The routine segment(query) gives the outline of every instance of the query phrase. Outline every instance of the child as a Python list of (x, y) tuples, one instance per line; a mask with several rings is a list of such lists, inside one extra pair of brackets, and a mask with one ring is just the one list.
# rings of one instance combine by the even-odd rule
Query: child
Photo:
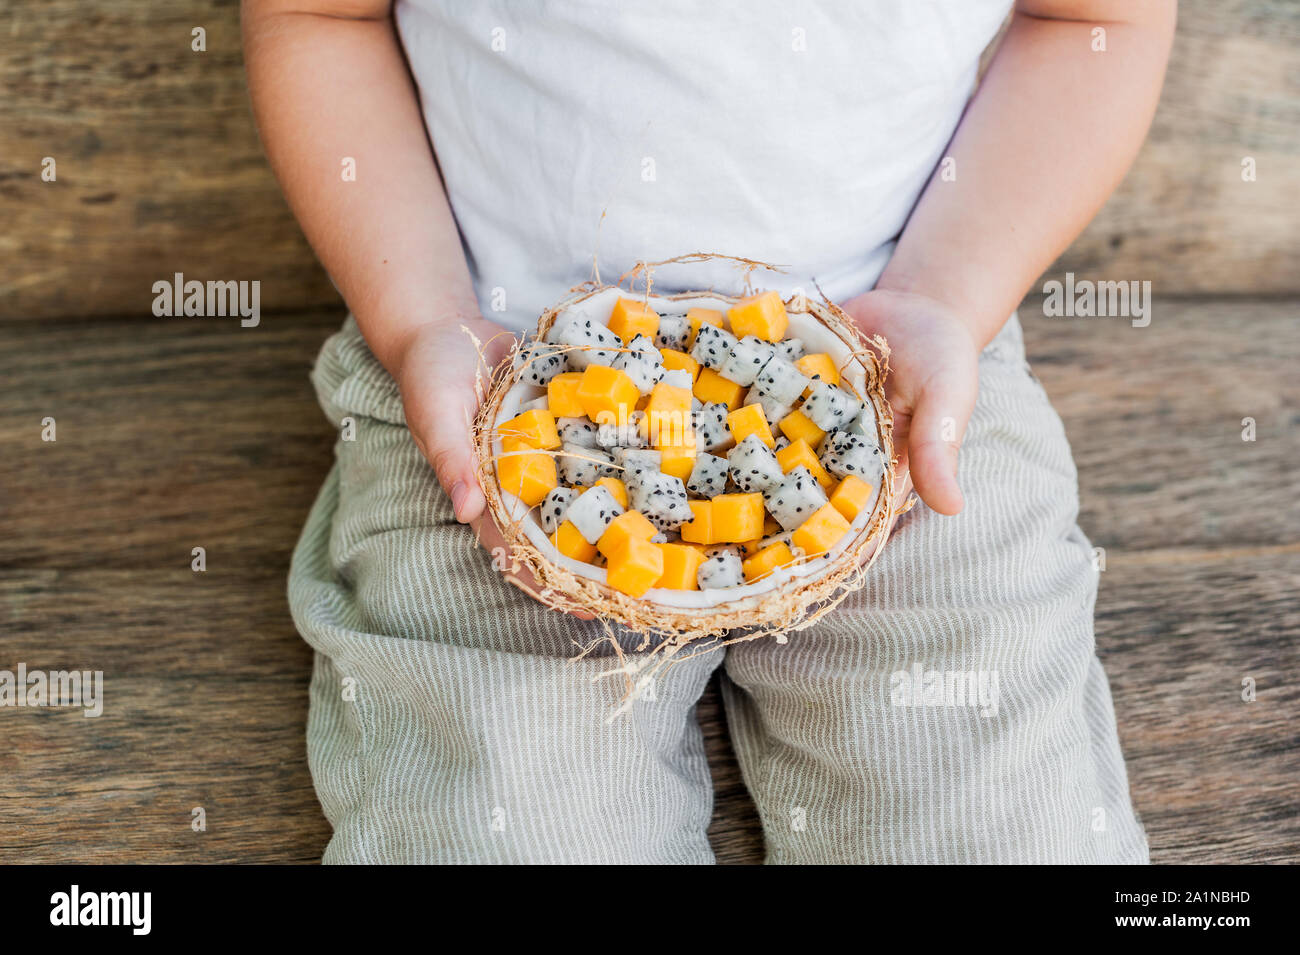
[[(298, 219), (354, 315), (323, 348), (312, 378), (329, 419), (353, 422), (296, 550), (289, 587), (295, 621), (317, 653), (308, 730), (310, 766), (334, 833), (325, 862), (709, 862), (710, 780), (693, 705), (718, 665), (736, 754), (762, 817), (770, 862), (1146, 862), (1146, 841), (1131, 807), (1106, 679), (1094, 654), (1092, 615), (1097, 582), (1088, 542), (1076, 525), (1076, 475), (1061, 424), (1026, 365), (1015, 309), (1031, 283), (1094, 215), (1136, 154), (1157, 101), (1174, 25), (1174, 0), (1020, 0), (978, 94), (969, 100), (981, 52), (1002, 25), (1011, 0), (874, 0), (853, 4), (398, 0), (245, 0), (244, 33), (252, 97), (269, 156)], [(468, 442), (477, 355), (462, 326), (482, 340), (531, 328), (541, 310), (589, 275), (594, 253), (607, 280), (635, 264), (694, 251), (724, 252), (788, 266), (756, 281), (786, 291), (816, 284), (894, 350), (890, 390), (900, 449), (922, 503), (903, 518), (864, 590), (786, 645), (761, 640), (688, 660), (623, 719), (604, 725), (622, 686), (600, 678), (608, 659), (568, 659), (602, 632), (598, 624), (553, 612), (501, 583)], [(978, 707), (942, 705), (899, 687), (927, 672), (979, 675), (998, 694)], [(656, 289), (736, 286), (731, 268), (691, 266), (657, 273)]]

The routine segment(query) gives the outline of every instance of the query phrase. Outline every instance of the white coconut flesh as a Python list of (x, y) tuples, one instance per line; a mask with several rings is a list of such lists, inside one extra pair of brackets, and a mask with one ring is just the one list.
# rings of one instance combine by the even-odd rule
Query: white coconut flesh
[[(882, 492), (877, 480), (870, 500), (851, 524), (851, 529), (828, 553), (814, 559), (778, 568), (758, 581), (738, 587), (694, 590), (651, 588), (640, 600), (679, 610), (712, 610), (724, 604), (751, 603), (771, 591), (804, 585), (823, 575), (854, 540), (858, 539), (873, 518)], [(811, 313), (790, 311), (786, 337), (802, 339), (806, 353), (829, 353), (840, 369), (842, 384), (851, 386), (861, 396), (865, 396), (866, 368), (853, 356), (850, 346)], [(504, 490), (500, 496), (509, 519), (518, 522), (532, 546), (552, 561), (575, 575), (606, 583), (606, 569), (561, 555), (541, 526), (537, 511)], [(606, 325), (617, 299), (627, 296), (641, 302), (646, 297), (611, 287), (562, 307), (552, 326), (553, 330), (572, 320), (591, 320)], [(684, 315), (687, 309), (698, 307), (726, 312), (736, 301), (705, 295), (687, 298), (668, 298), (650, 295), (648, 304), (661, 315)], [(517, 381), (503, 398), (494, 426), (498, 427), (520, 413), (523, 406), (545, 395), (547, 390)], [(503, 453), (499, 439), (493, 442), (494, 456)], [(875, 415), (874, 405), (867, 400), (866, 409)]]

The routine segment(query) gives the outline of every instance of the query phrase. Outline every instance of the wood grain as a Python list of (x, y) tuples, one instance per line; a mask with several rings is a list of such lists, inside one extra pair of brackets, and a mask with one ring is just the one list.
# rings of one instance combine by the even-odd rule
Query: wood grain
[[(0, 318), (148, 314), (154, 281), (180, 271), (193, 278), (261, 281), (263, 309), (305, 309), (339, 302), (282, 200), (258, 145), (245, 90), (235, 0), (205, 0), (181, 6), (156, 0), (118, 0), (91, 6), (71, 0), (11, 10), (0, 54), (0, 241)], [(1100, 215), (1046, 275), (1072, 270), (1083, 277), (1150, 280), (1158, 294), (1284, 295), (1300, 292), (1300, 226), (1294, 213), (1300, 202), (1300, 6), (1289, 0), (1183, 0), (1172, 63), (1154, 128), (1133, 170)], [(42, 182), (39, 169), (43, 156), (57, 159), (58, 182)], [(192, 52), (190, 31), (197, 25), (207, 29), (207, 52)], [(1258, 181), (1242, 182), (1241, 160), (1248, 155), (1257, 161)]]
[[(1038, 299), (1027, 300), (1019, 310), (1033, 366), (1067, 425), (1080, 475), (1082, 510), (1080, 523), (1099, 547), (1132, 549), (1269, 547), (1300, 542), (1300, 472), (1300, 384), (1284, 369), (1300, 366), (1300, 307), (1294, 302), (1183, 301), (1155, 298), (1149, 327), (1134, 328), (1123, 318), (1089, 319), (1044, 318)], [(1244, 419), (1254, 419), (1255, 441), (1243, 441)]]
[[(282, 580), (215, 567), (202, 575), (183, 569), (142, 571), (110, 569), (0, 573), (0, 598), (6, 607), (6, 634), (0, 642), (7, 669), (21, 659), (34, 669), (80, 668), (104, 671), (103, 715), (90, 719), (71, 709), (0, 710), (7, 745), (0, 759), (5, 783), (0, 788), (0, 862), (316, 862), (330, 835), (307, 770), (303, 740), (312, 652), (295, 632), (285, 605)], [(191, 830), (193, 808), (205, 809), (207, 832)]]
[[(303, 739), (310, 652), (293, 630), (283, 593), (289, 553), (330, 461), (331, 436), (305, 378), (315, 351), (342, 317), (332, 311), (287, 315), (250, 330), (222, 320), (0, 322), (0, 489), (0, 664), (105, 669), (106, 715), (93, 721), (69, 711), (0, 709), (0, 861), (285, 862), (317, 860), (329, 835), (307, 772)], [(1296, 302), (1159, 302), (1150, 327), (1136, 330), (1117, 320), (1047, 320), (1032, 301), (1021, 311), (1035, 368), (1062, 413), (1080, 465), (1083, 527), (1108, 553), (1098, 605), (1097, 640), (1110, 677), (1134, 795), (1158, 862), (1296, 862), (1300, 835), (1292, 804), (1300, 751), (1295, 738), (1300, 520), (1293, 469), (1300, 447)], [(730, 751), (715, 685), (698, 706), (717, 792), (711, 835), (720, 863), (761, 862), (762, 832)], [(207, 574), (188, 570), (190, 547), (208, 547)], [(1240, 418), (1249, 413), (1259, 422), (1256, 442), (1241, 442)], [(190, 831), (190, 810), (201, 805), (208, 811), (208, 832)], [(40, 442), (40, 418), (58, 419), (58, 442)], [(1241, 679), (1250, 676), (1259, 685), (1256, 703), (1241, 702)]]
[[(1294, 266), (1300, 259), (1300, 225), (1294, 211), (1300, 204), (1300, 4), (1284, 0), (1185, 0), (1180, 3), (1176, 38), (1161, 100), (1150, 134), (1128, 176), (1097, 217), (1045, 276), (1058, 278), (1067, 270), (1098, 280), (1147, 280), (1158, 295), (1234, 294), (1279, 295), (1296, 293), (1300, 279)], [(1256, 181), (1242, 181), (1242, 161), (1249, 156), (1256, 163)]]
[[(200, 280), (261, 280), (262, 309), (302, 308), (339, 301), (284, 203), (258, 143), (247, 95), (240, 45), (237, 0), (203, 0), (183, 5), (154, 0), (123, 0), (91, 5), (70, 0), (52, 1), (8, 10), (0, 56), (0, 213), (6, 224), (0, 244), (0, 318), (150, 313), (153, 282), (179, 272)], [(56, 159), (57, 181), (41, 181), (42, 158)], [(191, 50), (191, 30), (206, 29), (206, 53)]]

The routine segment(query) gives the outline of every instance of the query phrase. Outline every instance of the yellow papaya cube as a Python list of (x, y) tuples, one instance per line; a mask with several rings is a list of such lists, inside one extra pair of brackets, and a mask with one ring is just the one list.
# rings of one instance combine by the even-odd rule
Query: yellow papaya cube
[(555, 461), (551, 455), (543, 453), (527, 453), (532, 448), (524, 446), (523, 438), (504, 438), (503, 443), (503, 454), (496, 460), (498, 477), (502, 490), (514, 495), (530, 507), (537, 505), (558, 485), (558, 476)]
[(854, 475), (849, 474), (844, 477), (829, 497), (829, 501), (849, 522), (853, 522), (870, 501), (874, 490), (873, 486)]
[(629, 538), (621, 548), (607, 555), (607, 581), (611, 587), (633, 597), (640, 597), (662, 577), (664, 572), (664, 555), (658, 545), (639, 538)]
[(561, 554), (584, 563), (590, 563), (597, 556), (597, 546), (589, 543), (572, 522), (566, 520), (560, 524), (556, 531), (550, 537), (551, 542)]
[(689, 506), (693, 513), (693, 519), (680, 527), (679, 531), (684, 542), (701, 545), (709, 545), (715, 543), (712, 530), (713, 518), (712, 501), (689, 501)]
[(703, 308), (689, 308), (686, 317), (690, 327), (687, 344), (687, 350), (693, 347), (695, 339), (701, 326), (706, 323), (719, 327), (723, 327), (724, 317), (721, 311)]
[(795, 558), (792, 552), (784, 541), (777, 541), (744, 560), (742, 566), (746, 582), (752, 582), (766, 576), (776, 569), (793, 562)]
[(797, 409), (792, 411), (779, 422), (779, 428), (792, 442), (802, 440), (811, 446), (818, 444), (824, 436), (825, 432), (803, 413)]
[(578, 401), (577, 392), (583, 376), (581, 372), (565, 372), (554, 377), (548, 384), (548, 406), (553, 418), (568, 417), (579, 417), (585, 414), (582, 404)]
[(740, 385), (725, 378), (712, 368), (701, 368), (694, 387), (694, 396), (702, 402), (719, 402), (725, 404), (729, 411), (740, 407), (745, 389)]
[(654, 386), (645, 407), (647, 436), (651, 443), (657, 445), (682, 446), (687, 443), (685, 436), (691, 431), (691, 391), (661, 382)]
[(523, 413), (499, 425), (498, 432), (502, 438), (512, 437), (521, 439), (534, 448), (549, 449), (559, 448), (561, 443), (556, 427), (555, 419), (548, 410), (534, 409)]
[(814, 557), (827, 552), (832, 547), (851, 529), (849, 523), (835, 507), (828, 503), (820, 508), (792, 533), (792, 540), (795, 546), (801, 548), (808, 557)]
[(603, 486), (608, 489), (622, 507), (626, 510), (629, 505), (629, 501), (626, 487), (623, 481), (617, 478), (611, 477), (606, 477), (596, 480), (596, 486)]
[(711, 535), (716, 543), (739, 543), (761, 537), (765, 514), (762, 493), (719, 494), (709, 502), (711, 506)]
[(698, 376), (700, 371), (700, 365), (692, 356), (680, 351), (669, 349), (660, 349), (663, 365), (666, 371), (685, 370), (690, 374), (693, 382)]
[(811, 378), (818, 378), (832, 385), (838, 385), (840, 380), (839, 370), (833, 358), (827, 353), (805, 354), (795, 362), (796, 367), (805, 375)]
[(625, 511), (607, 526), (596, 546), (598, 551), (608, 558), (613, 552), (619, 550), (629, 540), (635, 537), (648, 540), (656, 534), (656, 528), (638, 511)]
[(593, 421), (598, 421), (603, 413), (606, 417), (604, 421), (613, 423), (629, 415), (635, 407), (639, 394), (636, 384), (624, 371), (610, 367), (594, 364), (587, 367), (583, 373), (576, 395), (584, 413)]
[(658, 330), (660, 316), (650, 308), (647, 303), (621, 297), (614, 306), (608, 325), (611, 331), (620, 336), (625, 343), (629, 343), (639, 334), (653, 339)]
[(664, 572), (654, 586), (658, 588), (681, 590), (698, 590), (697, 576), (699, 567), (705, 559), (702, 547), (689, 544), (661, 543), (656, 545), (663, 553)]
[(748, 558), (758, 553), (761, 548), (761, 538), (756, 538), (752, 540), (739, 543), (739, 547), (743, 557)]
[(820, 462), (815, 453), (805, 440), (800, 439), (789, 444), (776, 452), (777, 459), (784, 473), (788, 473), (796, 467), (801, 466), (807, 467), (824, 490), (834, 484), (834, 479), (825, 469)]
[(665, 382), (659, 382), (653, 388), (645, 407), (648, 416), (650, 412), (655, 411), (663, 412), (669, 411), (687, 415), (689, 421), (689, 413), (691, 409), (691, 390), (673, 385)]
[(748, 435), (755, 434), (771, 449), (776, 445), (761, 404), (750, 404), (730, 412), (727, 418), (728, 427), (735, 442), (739, 445)]
[(785, 305), (777, 291), (768, 291), (743, 300), (727, 312), (732, 331), (738, 339), (751, 334), (766, 341), (779, 341), (785, 337), (789, 322)]
[(779, 533), (782, 529), (780, 524), (773, 518), (769, 514), (764, 519), (763, 535), (764, 537)]
[(663, 473), (680, 478), (684, 483), (688, 480), (694, 467), (697, 449), (693, 446), (680, 446), (663, 446), (659, 448), (661, 458), (660, 469)]

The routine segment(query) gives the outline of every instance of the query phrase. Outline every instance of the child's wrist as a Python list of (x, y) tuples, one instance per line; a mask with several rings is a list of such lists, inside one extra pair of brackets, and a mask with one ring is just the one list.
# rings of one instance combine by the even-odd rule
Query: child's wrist
[(994, 338), (1014, 309), (1014, 304), (1004, 309), (989, 305), (988, 296), (971, 287), (971, 283), (920, 277), (902, 270), (887, 269), (875, 286), (875, 290), (923, 300), (955, 316), (969, 331), (973, 340), (981, 348)]
[(918, 297), (955, 312), (968, 312), (970, 304), (966, 297), (947, 287), (946, 284), (924, 279), (902, 270), (888, 268), (880, 277), (875, 286), (875, 290)]
[(397, 379), (400, 375), (401, 369), (410, 354), (419, 350), (421, 343), (428, 338), (462, 326), (471, 326), (481, 320), (476, 308), (472, 310), (451, 309), (441, 310), (400, 321), (363, 324), (362, 330), (372, 351), (383, 366)]

